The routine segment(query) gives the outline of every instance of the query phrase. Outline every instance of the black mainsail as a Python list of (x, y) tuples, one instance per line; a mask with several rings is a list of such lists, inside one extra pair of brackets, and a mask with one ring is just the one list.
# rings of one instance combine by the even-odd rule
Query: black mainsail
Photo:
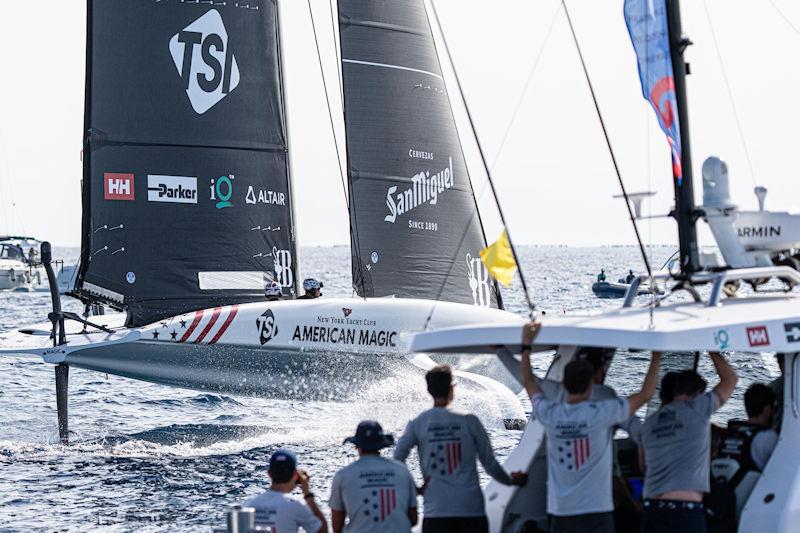
[(354, 287), (359, 296), (390, 296), (434, 299), (497, 307), (497, 288), (480, 262), (479, 251), (487, 246), (430, 25), (423, 0), (391, 1), (339, 0), (339, 22), (346, 131)]
[(100, 301), (128, 311), (128, 326), (138, 326), (190, 310), (263, 299), (264, 278), (274, 277), (293, 291), (295, 284), (295, 259), (277, 4), (274, 0), (250, 0), (246, 3), (108, 0), (88, 1), (88, 21), (81, 263), (74, 293), (86, 301)]

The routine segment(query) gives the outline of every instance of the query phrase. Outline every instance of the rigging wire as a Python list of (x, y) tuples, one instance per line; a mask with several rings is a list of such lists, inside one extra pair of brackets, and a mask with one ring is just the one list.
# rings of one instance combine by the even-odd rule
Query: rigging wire
[(710, 30), (717, 57), (719, 62), (725, 85), (739, 135), (751, 175), (752, 182), (756, 185), (756, 176), (754, 168), (745, 138), (739, 115), (735, 103), (731, 87), (718, 42), (706, 0), (703, 0), (703, 5), (706, 17)]
[(557, 4), (557, 6), (540, 48), (537, 54), (515, 107), (510, 120), (504, 132), (499, 146), (490, 167), (493, 171), (504, 148), (509, 135), (512, 129), (531, 82), (537, 69), (547, 43), (554, 28), (561, 10), (561, 4)]
[(318, 60), (329, 117), (330, 126), (335, 146), (339, 172), (346, 204), (349, 212), (350, 206), (350, 201), (343, 169), (338, 139), (336, 131), (330, 99), (325, 76), (319, 43), (317, 35), (311, 0), (307, 0), (308, 7), (314, 36)]
[(508, 226), (491, 174), (469, 107), (459, 78), (453, 60), (438, 14), (434, 1), (432, 1), (430, 2), (435, 20), (441, 36), (447, 58), (452, 68), (452, 72), (472, 131), (487, 178), (488, 183), (492, 191), (497, 209), (511, 249), (512, 255), (516, 264), (526, 302), (528, 306), (530, 317), (533, 318), (533, 314), (536, 308), (531, 299), (523, 272), (522, 266), (511, 236)]
[(592, 98), (598, 119), (600, 123), (613, 165), (626, 205), (643, 261), (647, 270), (648, 276), (652, 278), (652, 272), (649, 260), (641, 238), (628, 194), (626, 190), (616, 158), (605, 124), (582, 52), (565, 0), (561, 0), (570, 30)]
[(775, 4), (774, 0), (769, 0), (771, 5), (780, 16), (792, 29), (796, 33), (800, 36), (800, 29), (794, 25), (785, 13)]

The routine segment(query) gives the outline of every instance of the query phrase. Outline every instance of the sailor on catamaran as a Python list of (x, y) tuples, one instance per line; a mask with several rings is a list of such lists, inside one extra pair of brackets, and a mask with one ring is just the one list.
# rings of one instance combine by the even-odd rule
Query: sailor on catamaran
[(588, 361), (576, 359), (567, 364), (564, 370), (563, 384), (568, 394), (564, 401), (555, 401), (544, 398), (537, 378), (533, 375), (530, 359), (530, 348), (540, 329), (540, 323), (532, 322), (523, 329), (521, 369), (523, 384), (533, 403), (535, 417), (544, 426), (547, 438), (548, 484), (547, 510), (551, 517), (550, 532), (592, 531), (597, 532), (614, 532), (612, 484), (613, 427), (626, 422), (655, 392), (661, 355), (654, 351), (651, 362), (640, 391), (628, 397), (603, 400), (592, 400), (592, 381), (595, 370)]
[(267, 301), (277, 301), (283, 299), (283, 288), (281, 284), (276, 281), (268, 281), (265, 287), (265, 294)]
[(307, 299), (314, 299), (318, 298), (322, 296), (321, 291), (321, 287), (322, 289), (324, 284), (313, 278), (308, 278), (303, 281), (303, 286), (305, 294), (297, 298), (298, 300)]

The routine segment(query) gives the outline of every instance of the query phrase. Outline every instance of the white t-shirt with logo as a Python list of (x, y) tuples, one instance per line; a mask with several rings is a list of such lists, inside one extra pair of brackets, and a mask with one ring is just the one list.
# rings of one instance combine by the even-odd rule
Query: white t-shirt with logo
[(408, 514), (408, 509), (417, 507), (416, 486), (410, 473), (403, 463), (379, 456), (366, 455), (340, 470), (333, 478), (329, 505), (332, 510), (345, 512), (348, 518), (344, 531), (349, 533), (376, 532), (409, 532), (412, 526)]
[(613, 399), (597, 401), (586, 401), (575, 404), (547, 400), (540, 394), (532, 398), (536, 418), (545, 427), (547, 435), (548, 481), (548, 513), (558, 516), (568, 516), (614, 511), (611, 480), (613, 447), (612, 442), (613, 427), (630, 418), (628, 399)]
[(301, 528), (307, 533), (317, 533), (322, 526), (322, 522), (315, 516), (307, 506), (288, 494), (275, 491), (268, 491), (246, 501), (243, 507), (253, 507), (256, 511), (256, 526), (272, 526), (277, 533), (295, 533)]

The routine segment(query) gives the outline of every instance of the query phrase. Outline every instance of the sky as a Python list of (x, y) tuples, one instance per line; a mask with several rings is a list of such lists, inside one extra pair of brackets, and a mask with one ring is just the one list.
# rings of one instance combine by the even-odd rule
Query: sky
[[(636, 242), (622, 200), (612, 198), (619, 186), (559, 0), (433, 0), (514, 240), (520, 244), (610, 245)], [(720, 155), (730, 164), (732, 198), (743, 209), (757, 209), (753, 186), (768, 186), (767, 207), (774, 210), (800, 205), (800, 168), (795, 161), (800, 147), (796, 126), (800, 121), (797, 90), (800, 85), (800, 3), (793, 0), (691, 0), (682, 2), (684, 31), (695, 44), (686, 52), (693, 74), (687, 79), (696, 202), (702, 202), (701, 164), (708, 155)], [(0, 88), (0, 233), (27, 233), (62, 246), (79, 246), (81, 211), (80, 192), (84, 78), (85, 2), (78, 0), (4, 1), (0, 24), (2, 68)], [(669, 149), (649, 105), (642, 99), (635, 59), (622, 15), (622, 0), (567, 0), (625, 184), (629, 191), (656, 190), (656, 196), (645, 204), (645, 215), (666, 215), (673, 203)], [(284, 59), (298, 238), (300, 246), (347, 244), (349, 237), (346, 207), (307, 0), (281, 0), (285, 44)], [(446, 78), (489, 240), (500, 233), (500, 224), (451, 71)], [(311, 0), (341, 151), (343, 133), (329, 0)], [(645, 243), (670, 244), (677, 242), (675, 223), (662, 217), (639, 222)], [(701, 242), (710, 243), (710, 233), (701, 226)]]

